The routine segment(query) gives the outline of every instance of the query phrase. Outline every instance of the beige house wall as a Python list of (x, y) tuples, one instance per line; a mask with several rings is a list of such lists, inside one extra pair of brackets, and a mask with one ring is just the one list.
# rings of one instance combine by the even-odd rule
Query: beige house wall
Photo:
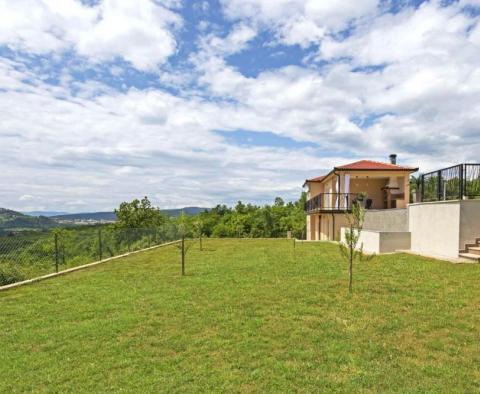
[(313, 215), (307, 215), (306, 218), (306, 240), (308, 241), (312, 240), (312, 225), (311, 216)]
[(320, 221), (319, 215), (313, 215), (314, 223), (314, 230), (313, 232), (314, 236), (314, 240), (319, 240), (320, 235), (320, 231), (319, 227)]
[(340, 241), (341, 237), (341, 228), (347, 226), (348, 222), (347, 215), (343, 214), (335, 214), (335, 225), (334, 236), (334, 240), (339, 241)]
[(330, 239), (328, 238), (330, 233), (331, 226), (330, 225), (330, 218), (326, 215), (328, 214), (323, 214), (321, 218), (321, 232), (319, 240), (326, 240)]
[(318, 182), (309, 182), (308, 187), (307, 195), (307, 199), (313, 198), (314, 197), (324, 192), (324, 186), (322, 183)]
[(341, 213), (325, 213), (321, 215), (321, 219), (320, 232), (318, 240), (340, 240), (340, 231), (342, 227), (346, 226), (348, 222), (345, 214)]
[(403, 195), (403, 199), (396, 199), (397, 203), (397, 208), (406, 208), (409, 201), (410, 189), (409, 174), (404, 172), (392, 171), (358, 171), (348, 173), (350, 176), (350, 193), (366, 192), (369, 199), (370, 197), (373, 201), (372, 209), (384, 209), (384, 193), (381, 189), (389, 183), (390, 178), (396, 178), (397, 183), (399, 188), (398, 192)]
[(340, 240), (340, 229), (347, 224), (347, 222), (345, 214), (337, 213), (332, 215), (331, 213), (325, 213), (320, 215), (318, 214), (307, 215), (307, 234), (306, 239), (310, 241), (327, 240)]
[(366, 192), (367, 194), (367, 198), (372, 199), (372, 209), (384, 209), (384, 193), (382, 190), (382, 188), (387, 185), (388, 179), (377, 179), (373, 178), (371, 179), (351, 179), (350, 184), (350, 193), (355, 193)]

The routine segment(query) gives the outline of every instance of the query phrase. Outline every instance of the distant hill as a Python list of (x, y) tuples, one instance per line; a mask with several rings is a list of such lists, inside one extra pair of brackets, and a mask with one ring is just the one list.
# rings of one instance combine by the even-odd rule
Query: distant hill
[[(55, 220), (68, 221), (79, 221), (83, 220), (104, 221), (116, 221), (116, 216), (114, 212), (93, 212), (91, 213), (86, 213), (66, 214), (51, 216), (51, 219)], [(209, 209), (208, 208), (194, 207), (184, 207), (186, 208), (175, 209), (171, 209), (161, 210), (164, 214), (170, 217), (176, 217), (180, 215), (183, 210), (186, 215), (195, 215), (204, 211)]]
[(22, 212), (23, 214), (36, 217), (42, 216), (47, 217), (57, 216), (62, 215), (69, 214), (68, 212), (54, 211), (31, 211), (29, 212)]
[(84, 213), (66, 214), (56, 215), (51, 217), (51, 219), (56, 220), (66, 220), (68, 221), (81, 220), (108, 221), (116, 221), (116, 216), (114, 212), (93, 212), (91, 213)]
[(48, 218), (43, 216), (37, 217), (29, 216), (19, 212), (3, 208), (0, 208), (0, 229), (7, 230), (32, 229), (42, 229), (51, 228), (57, 226), (56, 222)]
[(187, 215), (196, 215), (206, 210), (207, 210), (208, 212), (209, 208), (194, 207), (187, 207), (183, 208), (175, 209), (170, 209), (162, 210), (162, 212), (166, 215), (171, 217), (175, 217), (179, 216), (182, 212), (182, 211)]

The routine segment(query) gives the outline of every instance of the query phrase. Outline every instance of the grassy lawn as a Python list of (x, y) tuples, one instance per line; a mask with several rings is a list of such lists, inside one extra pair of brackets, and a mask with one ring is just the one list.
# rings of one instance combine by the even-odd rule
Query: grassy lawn
[(353, 296), (348, 296), (347, 267), (339, 258), (338, 246), (330, 244), (298, 244), (294, 254), (292, 242), (283, 240), (206, 240), (203, 253), (194, 246), (187, 256), (187, 277), (180, 277), (178, 249), (172, 246), (106, 263), (95, 268), (6, 292), (0, 293), (0, 392), (101, 392), (105, 391), (146, 392), (333, 392), (480, 392), (480, 265), (455, 265), (408, 255), (381, 256), (355, 266)]

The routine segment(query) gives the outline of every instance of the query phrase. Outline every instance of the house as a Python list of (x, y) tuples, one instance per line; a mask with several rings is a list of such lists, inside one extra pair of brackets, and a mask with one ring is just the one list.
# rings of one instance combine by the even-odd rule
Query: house
[(364, 251), (372, 253), (383, 253), (405, 250), (436, 257), (468, 260), (480, 262), (480, 164), (467, 163), (459, 164), (424, 174), (419, 177), (419, 201), (410, 204), (410, 175), (419, 169), (413, 167), (398, 165), (396, 161), (396, 155), (390, 155), (390, 163), (384, 163), (366, 160), (334, 167), (328, 174), (306, 180), (303, 187), (307, 187), (307, 200), (305, 208), (307, 216), (307, 240), (344, 240), (347, 217), (354, 203), (360, 203), (366, 208), (365, 219), (360, 241)]
[[(307, 201), (306, 205), (307, 223), (306, 235), (307, 240), (340, 240), (340, 229), (347, 224), (346, 214), (350, 211), (353, 203), (361, 203), (368, 211), (405, 209), (410, 200), (410, 175), (419, 169), (414, 167), (398, 165), (396, 161), (397, 156), (392, 154), (388, 163), (367, 160), (363, 160), (344, 165), (336, 166), (327, 174), (314, 178), (306, 180), (303, 186), (307, 188)], [(392, 218), (397, 215), (391, 214)]]

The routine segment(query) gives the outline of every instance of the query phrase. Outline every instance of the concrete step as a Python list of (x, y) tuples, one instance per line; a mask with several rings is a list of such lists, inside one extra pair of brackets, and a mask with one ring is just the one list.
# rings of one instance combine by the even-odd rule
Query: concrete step
[(468, 247), (468, 253), (473, 254), (475, 254), (480, 256), (480, 247)]
[(470, 260), (477, 262), (480, 262), (480, 255), (469, 253), (460, 253), (458, 257)]

